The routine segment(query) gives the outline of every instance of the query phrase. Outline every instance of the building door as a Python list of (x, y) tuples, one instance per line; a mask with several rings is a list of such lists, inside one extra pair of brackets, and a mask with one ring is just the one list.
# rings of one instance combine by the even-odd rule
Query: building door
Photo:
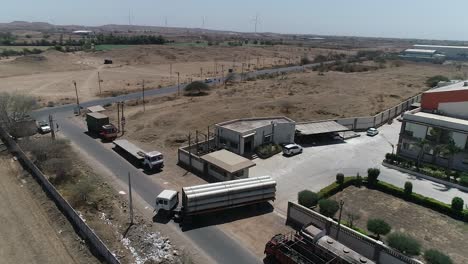
[(253, 144), (254, 140), (253, 135), (252, 136), (246, 137), (244, 140), (244, 154), (251, 154), (253, 151)]

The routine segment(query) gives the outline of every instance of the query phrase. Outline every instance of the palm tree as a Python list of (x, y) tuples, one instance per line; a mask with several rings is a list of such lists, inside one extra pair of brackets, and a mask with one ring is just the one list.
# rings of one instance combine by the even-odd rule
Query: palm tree
[(450, 173), (452, 169), (454, 159), (455, 155), (461, 152), (462, 150), (461, 148), (456, 145), (453, 139), (451, 139), (448, 144), (445, 145), (443, 149), (444, 153), (448, 155), (448, 165), (447, 167), (448, 171), (447, 176), (450, 180)]
[(428, 140), (424, 139), (420, 139), (416, 144), (417, 147), (418, 145), (419, 151), (417, 158), (417, 169), (419, 170), (422, 158), (424, 154), (424, 152), (430, 144)]

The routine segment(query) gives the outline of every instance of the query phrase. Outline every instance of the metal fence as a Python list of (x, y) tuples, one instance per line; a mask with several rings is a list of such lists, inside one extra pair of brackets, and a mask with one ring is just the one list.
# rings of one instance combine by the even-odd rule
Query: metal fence
[(25, 154), (15, 141), (14, 141), (4, 129), (0, 127), (0, 136), (4, 141), (11, 153), (16, 157), (26, 171), (27, 170), (33, 176), (56, 205), (67, 218), (76, 230), (79, 236), (87, 242), (95, 256), (109, 264), (119, 264), (120, 262), (88, 225), (83, 220), (73, 208), (61, 195), (45, 176)]

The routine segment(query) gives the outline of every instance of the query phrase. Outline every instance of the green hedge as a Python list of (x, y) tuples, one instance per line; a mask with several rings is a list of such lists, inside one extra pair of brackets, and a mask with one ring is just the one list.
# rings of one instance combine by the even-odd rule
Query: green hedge
[(356, 180), (356, 177), (352, 176), (354, 177), (345, 177), (342, 185), (339, 185), (339, 184), (335, 182), (325, 187), (318, 192), (318, 194), (321, 199), (323, 198), (327, 198), (339, 192), (345, 188), (355, 184)]
[[(363, 178), (364, 180), (363, 184), (370, 189), (375, 189), (381, 191), (385, 193), (414, 203), (420, 205), (438, 212), (466, 222), (468, 222), (468, 209), (464, 209), (463, 211), (459, 212), (453, 210), (449, 204), (446, 204), (435, 199), (424, 196), (413, 192), (411, 195), (405, 195), (404, 189), (382, 181), (378, 181), (372, 186), (369, 185), (367, 178)], [(356, 185), (356, 177), (345, 177), (343, 185), (341, 186), (335, 182), (321, 189), (318, 193), (320, 199), (327, 198), (335, 194), (352, 185)]]
[(266, 144), (265, 144), (258, 146), (255, 150), (255, 152), (260, 158), (265, 159), (270, 157), (276, 154), (281, 152), (282, 150), (281, 146), (276, 144), (270, 143)]
[(388, 183), (379, 181), (371, 188), (373, 188), (383, 192), (394, 196), (400, 198), (410, 201), (414, 203), (431, 209), (450, 216), (464, 221), (468, 223), (468, 208), (461, 212), (458, 212), (452, 209), (450, 205), (444, 203), (432, 198), (426, 197), (417, 193), (413, 193), (409, 196), (405, 195), (404, 189), (400, 188)]

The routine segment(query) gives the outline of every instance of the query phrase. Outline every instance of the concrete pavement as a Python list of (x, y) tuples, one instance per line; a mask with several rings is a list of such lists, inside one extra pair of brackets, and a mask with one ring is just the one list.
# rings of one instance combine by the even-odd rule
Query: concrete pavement
[(277, 180), (278, 184), (277, 200), (275, 204), (276, 209), (283, 213), (286, 212), (288, 200), (297, 200), (297, 192), (307, 188), (316, 192), (333, 182), (337, 173), (341, 172), (348, 176), (354, 176), (359, 172), (361, 176), (366, 176), (368, 167), (378, 167), (381, 171), (379, 179), (402, 188), (406, 181), (413, 182), (413, 191), (449, 204), (454, 196), (459, 196), (468, 202), (468, 194), (457, 189), (423, 179), (388, 168), (381, 165), (386, 153), (392, 152), (391, 144), (397, 144), (401, 123), (395, 120), (392, 125), (385, 125), (379, 128), (380, 134), (371, 138), (362, 133), (360, 137), (347, 140), (343, 143), (329, 145), (305, 147), (303, 153), (292, 157), (285, 157), (279, 154), (266, 160), (257, 159), (253, 161), (258, 165), (250, 169), (250, 176), (270, 175)]

